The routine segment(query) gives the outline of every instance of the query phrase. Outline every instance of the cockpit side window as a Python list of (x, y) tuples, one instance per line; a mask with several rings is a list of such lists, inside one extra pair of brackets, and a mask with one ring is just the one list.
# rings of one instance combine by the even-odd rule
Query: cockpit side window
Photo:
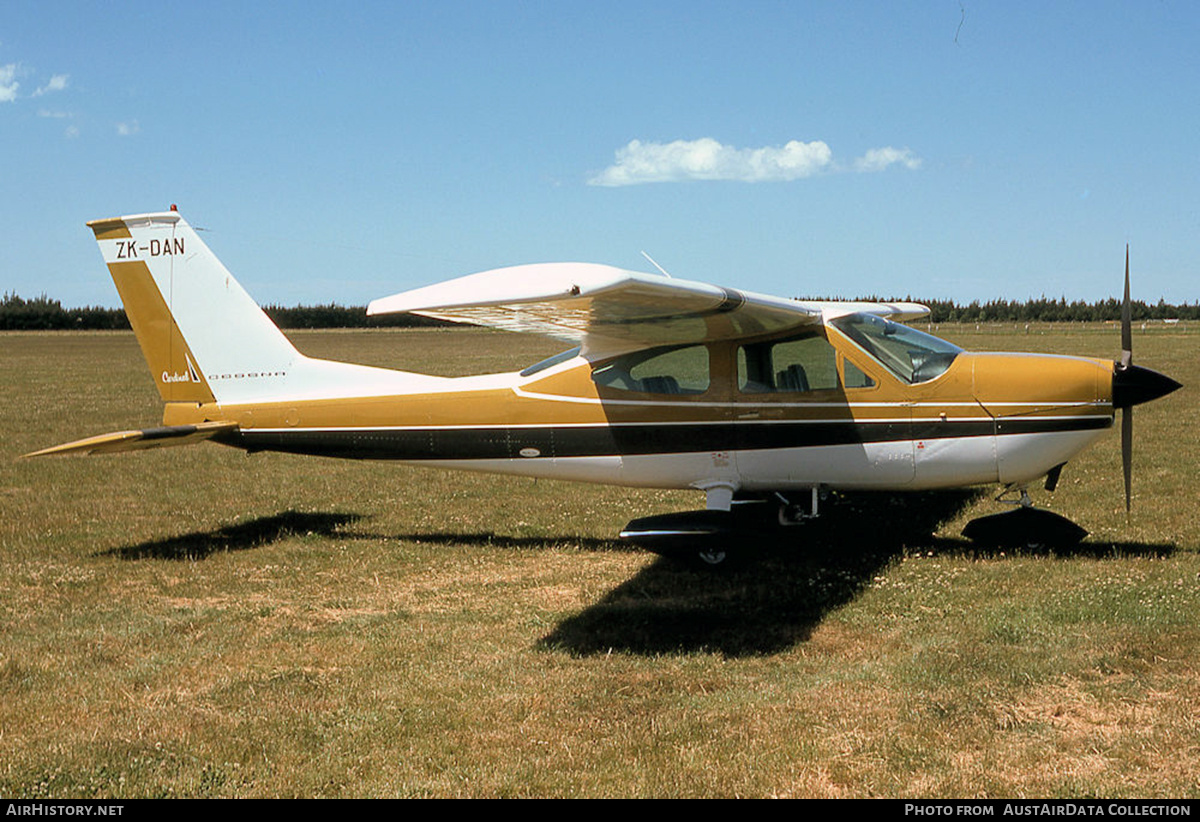
[(800, 337), (742, 345), (738, 349), (737, 362), (739, 391), (748, 394), (777, 393), (797, 393), (838, 389), (837, 359), (835, 350), (821, 334), (808, 334)]
[(843, 357), (843, 367), (845, 387), (848, 389), (863, 388), (871, 388), (876, 385), (875, 381), (850, 360)]
[(600, 386), (621, 390), (644, 393), (674, 395), (694, 395), (706, 393), (710, 384), (710, 369), (708, 348), (702, 344), (681, 347), (653, 349), (633, 352), (597, 366), (592, 373), (593, 380)]
[(953, 344), (910, 327), (895, 323), (873, 314), (858, 313), (832, 319), (832, 325), (852, 340), (902, 381), (912, 384), (927, 382), (943, 374), (962, 350)]

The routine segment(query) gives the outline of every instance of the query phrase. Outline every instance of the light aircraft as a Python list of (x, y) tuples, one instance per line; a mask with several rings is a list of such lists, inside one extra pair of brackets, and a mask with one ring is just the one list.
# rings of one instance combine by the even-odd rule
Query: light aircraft
[[(367, 314), (402, 312), (559, 338), (575, 347), (514, 373), (450, 378), (309, 358), (296, 350), (173, 207), (169, 211), (93, 221), (92, 228), (165, 406), (162, 426), (93, 437), (29, 454), (104, 453), (185, 444), (206, 440), (241, 449), (375, 460), (619, 485), (698, 490), (705, 494), (705, 510), (634, 519), (621, 536), (659, 552), (691, 551), (708, 563), (721, 563), (746, 528), (785, 527), (816, 515), (825, 490), (907, 491), (1001, 484), (1018, 492), (1044, 476), (1052, 487), (1065, 463), (1108, 430), (1122, 408), (1127, 507), (1133, 407), (1180, 387), (1168, 377), (1132, 364), (1127, 253), (1121, 360), (1114, 361), (1046, 355), (973, 353), (901, 323), (929, 314), (918, 304), (797, 301), (594, 264), (568, 263), (525, 265), (482, 272), (373, 301)], [(1029, 527), (1077, 541), (1086, 531), (1041, 510)], [(982, 519), (974, 536), (985, 539), (1000, 527)]]

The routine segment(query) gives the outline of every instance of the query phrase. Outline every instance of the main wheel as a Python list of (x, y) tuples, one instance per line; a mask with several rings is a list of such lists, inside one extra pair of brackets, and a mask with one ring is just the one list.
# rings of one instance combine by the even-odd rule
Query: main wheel
[(714, 567), (725, 565), (728, 559), (728, 554), (724, 549), (715, 547), (710, 547), (698, 551), (695, 556), (701, 566)]

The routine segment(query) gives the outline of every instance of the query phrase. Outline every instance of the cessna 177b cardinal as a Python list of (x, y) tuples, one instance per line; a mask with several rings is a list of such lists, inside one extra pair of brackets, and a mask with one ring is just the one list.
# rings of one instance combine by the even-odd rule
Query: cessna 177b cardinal
[(1123, 325), (1123, 355), (1119, 361), (1023, 354), (974, 353), (900, 323), (929, 313), (917, 304), (797, 301), (588, 263), (526, 265), (483, 272), (374, 301), (368, 314), (402, 312), (560, 338), (575, 347), (516, 373), (450, 378), (308, 358), (297, 351), (172, 206), (172, 211), (93, 221), (93, 230), (165, 406), (161, 427), (103, 435), (39, 451), (35, 455), (110, 452), (211, 441), (247, 450), (399, 461), (441, 467), (634, 486), (695, 489), (706, 494), (706, 510), (633, 520), (622, 535), (659, 551), (688, 545), (717, 562), (745, 519), (730, 512), (742, 500), (771, 501), (770, 520), (784, 524), (815, 515), (819, 489), (905, 491), (1001, 483), (1019, 489), (1043, 476), (1056, 479), (1062, 465), (1112, 427), (1116, 408), (1124, 409), (1123, 442), (1128, 464), (1132, 406), (1179, 388), (1177, 382), (1131, 363), (1128, 314)]

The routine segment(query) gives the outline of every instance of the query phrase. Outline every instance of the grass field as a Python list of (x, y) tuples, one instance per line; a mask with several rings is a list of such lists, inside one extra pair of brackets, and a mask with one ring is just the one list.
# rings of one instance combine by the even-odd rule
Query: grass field
[[(624, 548), (612, 538), (629, 518), (701, 505), (700, 495), (589, 486), (267, 454), (250, 456), (212, 444), (118, 456), (15, 461), (18, 454), (86, 435), (158, 423), (160, 404), (131, 333), (0, 334), (0, 580), (0, 795), (9, 797), (370, 796), (1200, 797), (1200, 524), (1197, 520), (1200, 331), (1158, 326), (1136, 333), (1135, 360), (1183, 381), (1185, 389), (1137, 410), (1134, 517), (1125, 522), (1117, 432), (1068, 466), (1056, 493), (1034, 497), (1093, 532), (1068, 554), (977, 552), (958, 535), (967, 518), (1000, 510), (987, 496), (953, 494), (851, 499), (826, 506), (829, 518), (743, 568), (711, 575)], [(552, 342), (473, 329), (296, 333), (297, 346), (313, 355), (447, 374), (511, 370), (557, 350)], [(1116, 355), (1120, 336), (1112, 326), (971, 327), (938, 330), (967, 348)]]

